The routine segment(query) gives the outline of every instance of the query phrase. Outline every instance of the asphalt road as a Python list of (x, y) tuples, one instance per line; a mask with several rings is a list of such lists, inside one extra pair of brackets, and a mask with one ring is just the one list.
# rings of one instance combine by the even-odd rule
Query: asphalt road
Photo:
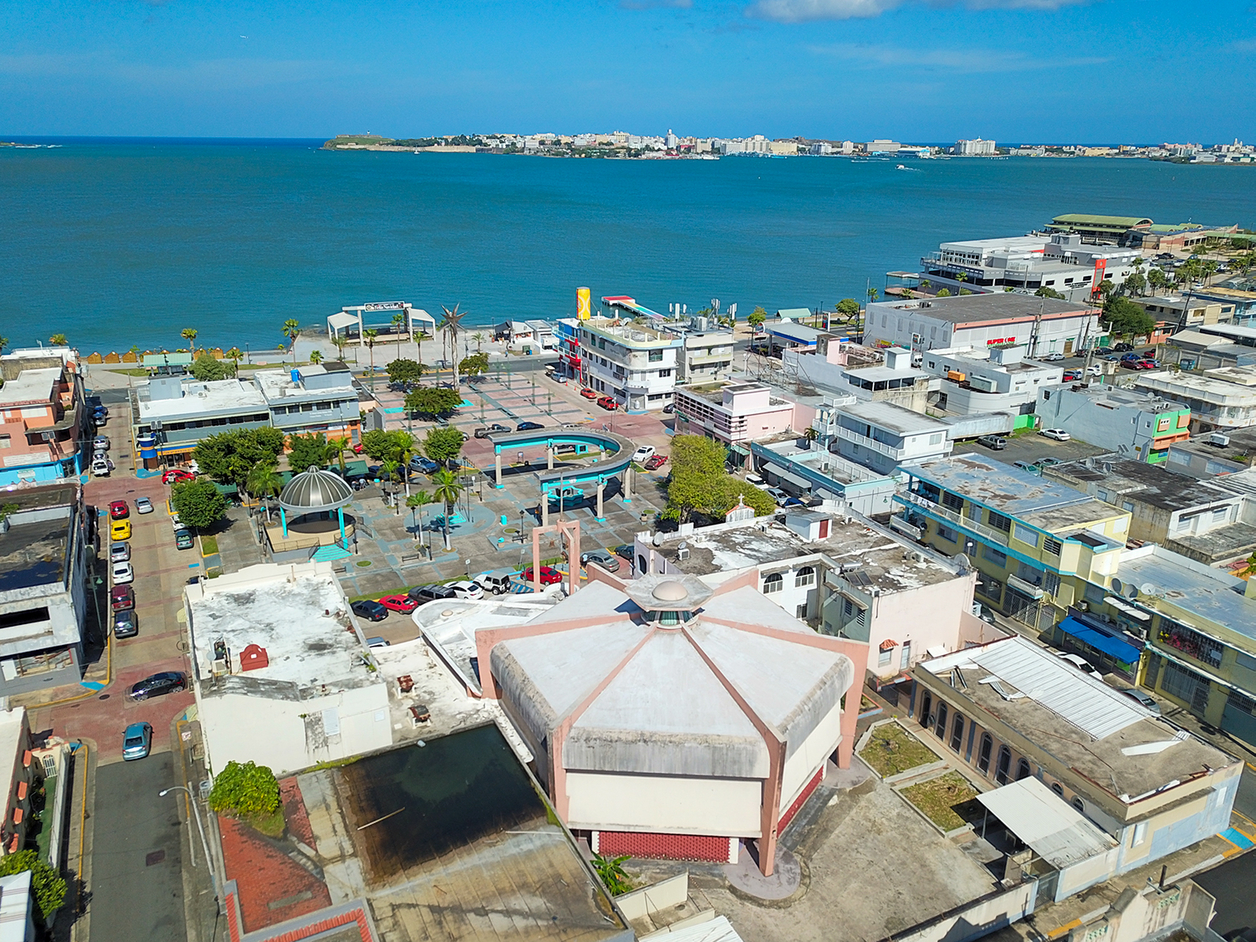
[(172, 756), (165, 753), (137, 761), (113, 763), (97, 767), (93, 819), (90, 933), (92, 942), (128, 942), (143, 939), (179, 942), (186, 939), (180, 843), (181, 839), (180, 806), (184, 794), (176, 791), (161, 799), (157, 793), (173, 784)]
[(1256, 885), (1256, 852), (1248, 852), (1192, 879), (1216, 899), (1215, 915), (1210, 927), (1225, 939), (1233, 939), (1247, 929), (1256, 927), (1256, 895), (1251, 891)]

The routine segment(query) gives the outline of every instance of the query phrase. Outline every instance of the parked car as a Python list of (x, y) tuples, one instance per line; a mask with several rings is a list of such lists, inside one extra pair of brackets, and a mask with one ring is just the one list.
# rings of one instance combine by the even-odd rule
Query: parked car
[(1134, 350), (1134, 346), (1127, 342), (1122, 342), (1111, 347), (1111, 351), (1119, 353), (1131, 352)]
[(390, 642), (382, 637), (378, 636), (367, 638), (367, 646), (372, 649), (381, 648), (390, 646)]
[(111, 605), (114, 612), (129, 611), (134, 609), (134, 593), (133, 588), (129, 585), (117, 585), (112, 588), (110, 593)]
[(111, 579), (115, 585), (132, 583), (135, 577), (133, 565), (129, 561), (114, 562), (111, 567)]
[(665, 414), (673, 414), (675, 410), (675, 405), (673, 401), (672, 403), (668, 403), (663, 407), (662, 412)]
[(484, 590), (477, 582), (469, 580), (460, 580), (446, 585), (453, 593), (454, 597), (465, 599), (478, 600), (484, 598)]
[(1059, 428), (1048, 428), (1040, 430), (1039, 434), (1052, 440), (1060, 442), (1067, 442), (1071, 440), (1071, 435), (1063, 429)]
[[(548, 585), (561, 583), (564, 574), (561, 572), (549, 566), (541, 566), (539, 573), (539, 582), (543, 585)], [(533, 568), (529, 566), (522, 574), (522, 579), (526, 582), (533, 582)]]
[(1102, 674), (1098, 671), (1087, 661), (1078, 655), (1064, 652), (1056, 652), (1056, 656), (1082, 671), (1099, 680), (1103, 679)]
[(154, 512), (154, 507), (151, 501), (148, 497), (138, 497), (135, 502), (137, 513), (142, 515)]
[(100, 451), (108, 451), (111, 446), (110, 439), (106, 436), (101, 435), (95, 437), (93, 441), (93, 449)]
[(516, 424), (516, 431), (520, 432), (538, 430), (544, 428), (543, 424), (531, 421), (526, 421)]
[(1144, 359), (1139, 361), (1139, 368), (1146, 370), (1154, 370), (1159, 368), (1158, 362), (1153, 359)]
[(644, 465), (646, 470), (653, 471), (662, 467), (668, 459), (668, 456), (655, 454), (646, 461)]
[(1134, 688), (1120, 688), (1121, 693), (1134, 700), (1154, 714), (1161, 715), (1161, 709), (1158, 703), (1148, 694), (1142, 690)]
[(754, 487), (761, 490), (766, 490), (768, 486), (764, 479), (760, 476), (754, 473), (746, 473), (745, 478), (746, 482), (750, 484)]
[(1052, 456), (1048, 456), (1040, 459), (1036, 462), (1039, 468), (1045, 468), (1057, 465), (1062, 463), (1062, 459)]
[(977, 444), (984, 446), (993, 450), (1005, 450), (1007, 446), (1007, 440), (1003, 437), (995, 435), (980, 436), (977, 440)]
[(115, 638), (127, 638), (136, 636), (138, 632), (138, 619), (136, 613), (131, 609), (113, 613), (113, 631)]
[(100, 477), (109, 476), (111, 469), (110, 462), (103, 458), (94, 458), (91, 463), (89, 468), (90, 472), (93, 477)]
[(110, 543), (109, 554), (110, 563), (130, 561), (130, 550), (129, 543), (125, 542)]
[(801, 498), (790, 495), (780, 505), (787, 508), (798, 507), (806, 507), (807, 503)]
[(639, 464), (643, 463), (654, 455), (656, 450), (653, 446), (643, 445), (638, 447), (632, 456), (632, 461)]
[(585, 387), (580, 390), (580, 395), (587, 400), (596, 400), (600, 396), (595, 390)]
[(631, 565), (633, 561), (634, 550), (635, 550), (634, 544), (622, 544), (614, 547), (614, 554), (618, 557), (628, 561)]
[(171, 485), (195, 480), (195, 475), (188, 471), (180, 469), (170, 469), (162, 474), (162, 481), (164, 484)]
[(1065, 371), (1062, 378), (1064, 382), (1073, 382), (1081, 379), (1083, 374), (1078, 370), (1074, 369)]
[(618, 405), (617, 401), (611, 396), (602, 396), (597, 401), (597, 405), (600, 407), (609, 411), (614, 411), (617, 409)]
[(1036, 474), (1040, 473), (1040, 469), (1038, 465), (1034, 463), (1022, 460), (1018, 460), (1014, 462), (1014, 466), (1020, 469)]
[(513, 570), (502, 569), (480, 574), (475, 581), (486, 591), (494, 595), (509, 593), (513, 590), (514, 585), (513, 578)]
[(418, 603), (414, 600), (403, 594), (395, 594), (382, 597), (378, 601), (380, 605), (389, 610), (407, 614), (414, 611), (418, 607)]
[(1065, 360), (1065, 354), (1058, 352), (1051, 352), (1035, 358), (1043, 362), (1057, 362)]
[(436, 584), (415, 587), (407, 593), (408, 597), (414, 600), (420, 605), (436, 600), (443, 600), (455, 597), (452, 589), (443, 585)]
[(110, 502), (109, 507), (110, 516), (112, 520), (120, 520), (128, 518), (130, 514), (129, 507), (125, 500), (115, 500)]
[(165, 695), (187, 689), (187, 676), (182, 672), (170, 671), (157, 673), (135, 683), (130, 690), (130, 696), (136, 700), (145, 700), (153, 697)]
[(410, 459), (409, 466), (410, 470), (417, 471), (429, 474), (432, 474), (441, 469), (439, 463), (421, 455), (415, 455)]
[(1100, 366), (1092, 364), (1091, 366), (1086, 367), (1085, 372), (1088, 376), (1103, 376), (1103, 370)]
[(124, 761), (138, 760), (146, 757), (150, 754), (152, 733), (152, 726), (145, 722), (129, 724), (124, 731), (122, 752)]
[(488, 438), (491, 434), (509, 433), (511, 429), (500, 424), (495, 423), (489, 426), (474, 429), (474, 438), (479, 439)]
[(595, 563), (610, 572), (617, 572), (620, 567), (620, 562), (618, 558), (605, 550), (598, 549), (583, 553), (580, 557), (580, 562), (581, 566), (586, 566), (590, 563)]
[(184, 550), (193, 548), (195, 543), (194, 536), (190, 530), (183, 528), (179, 528), (174, 531), (175, 544), (177, 550)]
[(370, 600), (353, 601), (350, 607), (354, 614), (374, 622), (385, 620), (388, 616), (388, 609), (378, 602)]
[(110, 530), (110, 539), (115, 542), (129, 540), (132, 534), (132, 528), (130, 520), (116, 520), (111, 523)]
[(779, 488), (770, 486), (763, 489), (766, 493), (774, 499), (778, 505), (783, 504), (785, 500), (787, 500), (790, 495)]

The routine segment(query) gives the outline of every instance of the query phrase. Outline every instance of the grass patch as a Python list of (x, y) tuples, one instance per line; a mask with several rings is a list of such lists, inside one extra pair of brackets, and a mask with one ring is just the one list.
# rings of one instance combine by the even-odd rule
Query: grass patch
[(968, 822), (956, 811), (957, 807), (972, 801), (977, 795), (977, 790), (955, 770), (938, 777), (903, 789), (900, 793), (944, 831), (949, 831), (960, 827)]
[(889, 777), (922, 765), (937, 761), (937, 756), (920, 742), (895, 723), (888, 723), (876, 728), (858, 755), (883, 777)]
[(359, 560), (356, 564), (357, 567), (362, 568), (368, 567), (372, 565), (371, 561), (367, 560)]
[(218, 545), (215, 537), (211, 536), (201, 536), (202, 556), (211, 556), (219, 553)]
[(266, 836), (277, 839), (283, 836), (285, 829), (285, 821), (281, 804), (279, 808), (273, 813), (253, 816), (244, 816), (240, 818), (241, 822)]

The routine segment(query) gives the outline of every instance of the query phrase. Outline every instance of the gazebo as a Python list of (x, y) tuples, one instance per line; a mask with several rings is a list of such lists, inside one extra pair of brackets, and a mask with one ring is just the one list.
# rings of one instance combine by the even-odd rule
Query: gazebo
[(283, 489), (279, 498), (281, 522), (284, 540), (288, 539), (288, 529), (287, 512), (302, 516), (315, 513), (336, 511), (341, 543), (345, 542), (345, 527), (343, 507), (353, 499), (353, 491), (344, 479), (332, 472), (311, 466), (307, 471), (296, 474)]

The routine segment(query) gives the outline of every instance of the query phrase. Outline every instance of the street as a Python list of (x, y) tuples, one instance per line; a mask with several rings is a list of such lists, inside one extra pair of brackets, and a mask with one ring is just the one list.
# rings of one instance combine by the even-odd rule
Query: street
[[(174, 782), (169, 752), (132, 762), (116, 762), (98, 767), (96, 779), (90, 910), (91, 938), (97, 942), (133, 942), (137, 940), (185, 940), (186, 936), (182, 874), (180, 805), (185, 796), (177, 790), (162, 798), (157, 794)], [(198, 867), (206, 864), (196, 852)]]

